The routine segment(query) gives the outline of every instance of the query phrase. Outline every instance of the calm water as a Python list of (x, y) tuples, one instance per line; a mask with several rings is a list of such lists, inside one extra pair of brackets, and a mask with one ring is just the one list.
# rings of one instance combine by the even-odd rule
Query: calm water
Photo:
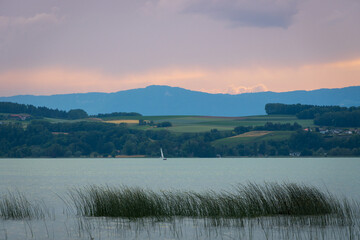
[[(0, 193), (17, 190), (25, 194), (28, 198), (44, 200), (48, 205), (54, 208), (57, 216), (55, 222), (50, 223), (53, 235), (46, 233), (46, 237), (35, 237), (35, 239), (70, 239), (69, 234), (62, 238), (57, 236), (62, 230), (58, 230), (56, 221), (64, 221), (65, 218), (61, 216), (64, 208), (64, 204), (57, 195), (64, 196), (70, 188), (94, 184), (101, 185), (106, 184), (115, 186), (121, 184), (131, 186), (138, 186), (155, 190), (165, 189), (190, 190), (201, 191), (211, 189), (216, 190), (221, 189), (230, 190), (232, 186), (241, 183), (254, 182), (258, 183), (269, 182), (290, 182), (310, 184), (320, 187), (338, 195), (360, 200), (360, 158), (244, 158), (200, 159), (170, 159), (166, 160), (141, 158), (143, 159), (0, 159)], [(0, 239), (21, 239), (15, 233), (20, 225), (23, 230), (21, 237), (33, 238), (22, 221), (8, 221), (0, 220)], [(42, 227), (34, 223), (34, 229)]]
[(165, 161), (158, 159), (142, 159), (137, 159), (0, 159), (0, 190), (15, 189), (38, 196), (48, 197), (49, 191), (60, 194), (64, 192), (69, 188), (92, 184), (128, 185), (154, 189), (189, 189), (199, 191), (209, 189), (227, 189), (238, 183), (254, 182), (261, 183), (265, 181), (272, 182), (283, 182), (283, 181), (309, 184), (327, 188), (332, 192), (345, 195), (352, 198), (360, 198), (360, 158), (268, 158), (194, 159), (190, 158), (184, 159), (169, 159)]

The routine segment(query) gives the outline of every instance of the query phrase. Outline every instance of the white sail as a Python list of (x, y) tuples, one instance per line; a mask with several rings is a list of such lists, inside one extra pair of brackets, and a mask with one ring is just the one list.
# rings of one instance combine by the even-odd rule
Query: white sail
[(161, 158), (165, 159), (164, 158), (164, 155), (162, 149), (163, 148), (160, 148), (161, 154)]
[(163, 160), (167, 160), (164, 156), (162, 149), (163, 148), (160, 148), (161, 156), (161, 157)]

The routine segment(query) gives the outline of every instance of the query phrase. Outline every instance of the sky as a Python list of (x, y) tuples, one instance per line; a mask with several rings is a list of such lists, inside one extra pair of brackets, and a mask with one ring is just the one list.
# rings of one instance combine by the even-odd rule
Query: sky
[(204, 92), (238, 94), (243, 92), (310, 90), (322, 88), (337, 88), (360, 85), (360, 0), (355, 0), (0, 0), (0, 96), (9, 96), (23, 94), (48, 95), (53, 94), (92, 92), (112, 92), (155, 85), (168, 85)]

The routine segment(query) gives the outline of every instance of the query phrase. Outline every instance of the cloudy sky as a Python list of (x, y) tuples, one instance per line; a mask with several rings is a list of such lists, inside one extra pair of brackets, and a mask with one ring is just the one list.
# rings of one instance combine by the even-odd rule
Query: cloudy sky
[(360, 0), (355, 0), (0, 0), (0, 96), (8, 96), (20, 94), (45, 94), (87, 92), (113, 92), (156, 84), (174, 86), (214, 93), (227, 93), (234, 94), (242, 92), (308, 90), (323, 88), (333, 88), (360, 85)]

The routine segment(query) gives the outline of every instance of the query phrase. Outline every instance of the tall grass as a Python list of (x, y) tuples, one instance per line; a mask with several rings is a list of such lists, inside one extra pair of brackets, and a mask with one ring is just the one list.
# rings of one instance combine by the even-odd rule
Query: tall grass
[(266, 183), (262, 185), (251, 183), (245, 185), (240, 185), (234, 188), (233, 191), (219, 191), (221, 192), (209, 191), (200, 193), (191, 191), (168, 191), (156, 192), (135, 187), (88, 186), (83, 188), (72, 189), (69, 193), (70, 198), (78, 214), (86, 216), (100, 216), (132, 218), (152, 217), (155, 218), (169, 218), (177, 216), (184, 217), (219, 218), (247, 218), (267, 216), (291, 216), (324, 215), (332, 214), (344, 218), (348, 216), (351, 212), (351, 207), (341, 202), (329, 193), (321, 191), (315, 187), (290, 183), (276, 184), (278, 183)]
[(8, 191), (7, 193), (0, 196), (0, 217), (6, 219), (44, 219), (47, 214), (49, 213), (46, 209), (45, 204), (41, 204), (40, 202), (36, 203), (30, 201), (21, 193), (17, 191), (13, 192)]

